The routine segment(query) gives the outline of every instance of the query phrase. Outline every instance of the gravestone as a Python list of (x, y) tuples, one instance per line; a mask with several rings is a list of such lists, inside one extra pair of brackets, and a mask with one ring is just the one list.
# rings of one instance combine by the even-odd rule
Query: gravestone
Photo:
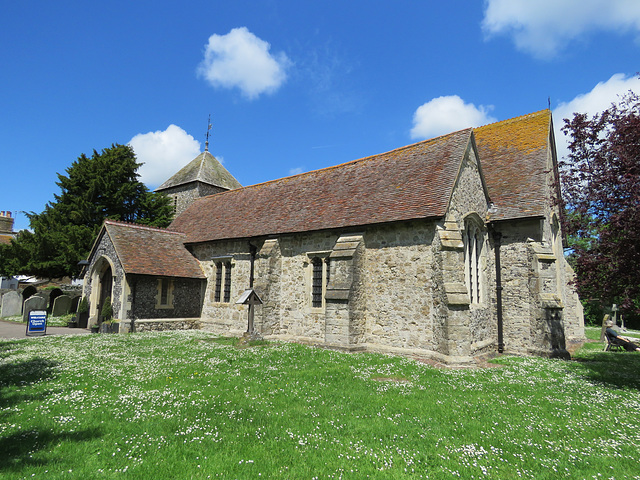
[(22, 292), (23, 302), (27, 300), (29, 298), (37, 293), (38, 291), (36, 287), (32, 285), (29, 285), (24, 288)]
[(47, 304), (47, 299), (37, 295), (34, 295), (28, 299), (24, 302), (23, 313), (23, 321), (26, 323), (28, 319), (30, 311), (37, 310), (46, 310)]
[(55, 299), (63, 294), (62, 290), (59, 288), (55, 288), (50, 290), (49, 289), (48, 311), (51, 315), (54, 304)]
[(74, 296), (71, 301), (70, 313), (77, 313), (77, 311), (78, 305), (81, 299), (81, 296), (77, 295), (78, 296)]
[(70, 311), (72, 299), (67, 295), (60, 295), (53, 300), (52, 316), (56, 317), (66, 315), (71, 312)]
[(2, 301), (1, 306), (0, 317), (7, 317), (19, 315), (21, 314), (22, 304), (22, 296), (16, 291), (6, 292), (2, 297)]
[[(49, 302), (51, 290), (41, 290), (32, 296), (36, 296), (44, 299), (45, 301), (45, 307), (43, 308), (47, 309), (49, 306), (50, 302)], [(33, 297), (28, 297), (31, 298)]]

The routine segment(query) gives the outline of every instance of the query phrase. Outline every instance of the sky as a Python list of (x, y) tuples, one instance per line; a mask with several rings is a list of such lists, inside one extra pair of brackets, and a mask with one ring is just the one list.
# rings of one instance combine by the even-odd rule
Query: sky
[(41, 212), (60, 190), (56, 182), (82, 153), (90, 155), (116, 144), (131, 144), (141, 165), (140, 178), (152, 191), (205, 149), (205, 139), (211, 115), (209, 150), (244, 186), (339, 164), (387, 151), (442, 134), (552, 108), (559, 156), (566, 154), (566, 141), (560, 127), (575, 111), (592, 115), (604, 109), (630, 90), (640, 93), (640, 2), (636, 0), (396, 0), (304, 1), (284, 0), (184, 1), (108, 0), (104, 2), (27, 0), (4, 3), (0, 22), (0, 211), (10, 211), (15, 218), (14, 231), (29, 227), (25, 212)]

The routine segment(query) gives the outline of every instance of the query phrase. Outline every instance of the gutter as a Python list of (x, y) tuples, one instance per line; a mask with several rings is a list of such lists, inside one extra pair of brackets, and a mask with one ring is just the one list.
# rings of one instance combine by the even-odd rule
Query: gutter
[(498, 349), (498, 353), (504, 353), (503, 324), (503, 315), (502, 292), (503, 289), (501, 277), (501, 254), (500, 252), (502, 233), (496, 230), (492, 222), (489, 225), (489, 230), (492, 236), (494, 243), (495, 258), (496, 278), (496, 302)]

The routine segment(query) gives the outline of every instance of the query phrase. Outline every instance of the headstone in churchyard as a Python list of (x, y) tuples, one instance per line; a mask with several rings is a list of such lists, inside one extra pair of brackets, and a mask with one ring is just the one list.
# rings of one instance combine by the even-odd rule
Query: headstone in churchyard
[(78, 304), (79, 304), (81, 297), (82, 296), (77, 295), (73, 297), (72, 296), (71, 302), (70, 313), (77, 313)]
[(2, 297), (2, 301), (1, 306), (0, 317), (5, 317), (16, 316), (21, 314), (22, 304), (22, 296), (16, 291), (6, 292)]
[(45, 301), (45, 310), (49, 308), (50, 304), (50, 296), (51, 290), (42, 290), (33, 295), (44, 299)]
[(47, 300), (40, 296), (34, 295), (28, 299), (24, 302), (23, 311), (23, 322), (27, 322), (29, 316), (29, 312), (35, 310), (46, 310), (47, 304)]
[(52, 313), (52, 311), (55, 299), (63, 294), (62, 290), (59, 288), (54, 288), (50, 290), (49, 290), (48, 311), (50, 313)]
[(70, 312), (71, 302), (71, 298), (67, 295), (60, 295), (53, 300), (52, 316), (56, 317), (66, 315)]

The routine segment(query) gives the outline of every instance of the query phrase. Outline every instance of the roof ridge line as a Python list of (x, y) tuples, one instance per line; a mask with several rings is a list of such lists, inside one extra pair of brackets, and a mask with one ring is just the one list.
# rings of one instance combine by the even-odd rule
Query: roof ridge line
[(106, 219), (104, 222), (105, 225), (109, 224), (141, 229), (161, 232), (181, 235), (185, 235), (184, 233), (175, 231), (174, 230), (170, 230), (166, 228), (150, 226), (134, 223), (123, 221), (110, 219)]
[(536, 116), (541, 114), (545, 112), (550, 112), (551, 114), (551, 109), (547, 108), (540, 110), (523, 115), (518, 116), (506, 119), (500, 120), (476, 127), (473, 127), (473, 130), (475, 130), (495, 125), (502, 123), (506, 123), (524, 119), (523, 118)]
[(244, 190), (261, 187), (267, 185), (290, 180), (298, 177), (302, 177), (320, 172), (334, 170), (348, 165), (371, 160), (375, 158), (414, 147), (420, 144), (424, 144), (467, 131), (474, 131), (471, 126), (466, 128), (420, 141), (384, 152), (363, 157), (338, 164), (309, 171), (297, 174), (270, 180), (251, 185), (243, 186), (238, 188), (212, 194), (196, 199), (196, 201), (202, 199), (214, 196), (227, 194)]
[(206, 154), (208, 153), (211, 155), (206, 148), (205, 151), (201, 153), (202, 158), (199, 165), (198, 172), (196, 177), (196, 181), (200, 181), (199, 180), (201, 177), (202, 172), (204, 163), (206, 158)]

